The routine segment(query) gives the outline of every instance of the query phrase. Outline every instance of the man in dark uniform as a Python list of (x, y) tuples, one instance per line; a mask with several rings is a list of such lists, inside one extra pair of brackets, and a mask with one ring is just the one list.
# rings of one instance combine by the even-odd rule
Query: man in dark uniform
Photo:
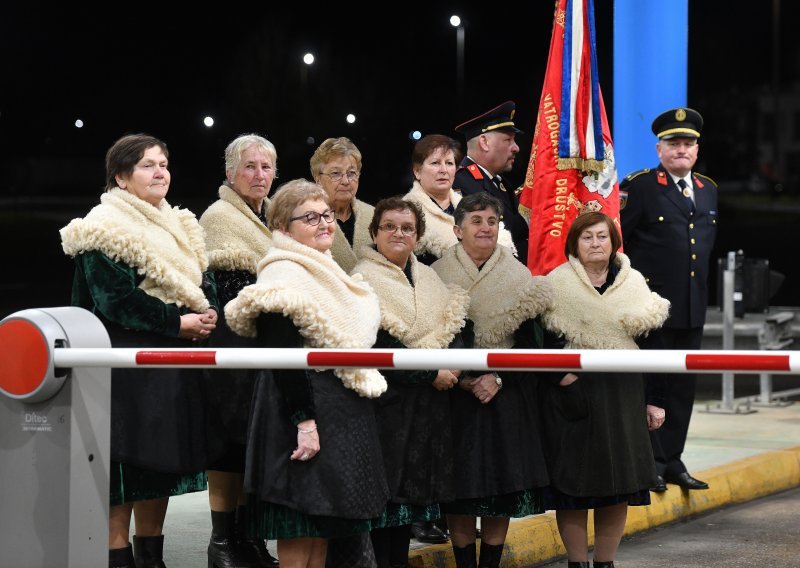
[(515, 140), (516, 134), (522, 132), (514, 125), (515, 103), (510, 100), (488, 111), (457, 126), (455, 130), (464, 135), (467, 142), (467, 153), (455, 175), (453, 189), (465, 196), (483, 191), (487, 191), (501, 201), (503, 208), (501, 219), (511, 234), (517, 252), (516, 256), (522, 263), (527, 263), (527, 256), (529, 229), (525, 218), (519, 213), (517, 196), (512, 187), (506, 187), (501, 174), (511, 171), (519, 147)]
[[(645, 169), (628, 175), (620, 184), (622, 233), (625, 253), (629, 256), (632, 266), (644, 275), (651, 289), (671, 301), (670, 315), (661, 331), (664, 349), (691, 350), (701, 348), (708, 296), (707, 283), (710, 259), (717, 231), (717, 198), (716, 183), (707, 177), (692, 171), (698, 156), (698, 141), (704, 124), (701, 115), (691, 108), (676, 108), (664, 112), (653, 121), (652, 129), (658, 140), (656, 148), (661, 164), (655, 169)], [(708, 484), (689, 475), (681, 459), (684, 448), (695, 396), (696, 376), (692, 374), (676, 374), (655, 378), (663, 388), (663, 405), (667, 416), (662, 427), (650, 434), (659, 478), (653, 491), (666, 491), (666, 481), (688, 489), (708, 489)]]

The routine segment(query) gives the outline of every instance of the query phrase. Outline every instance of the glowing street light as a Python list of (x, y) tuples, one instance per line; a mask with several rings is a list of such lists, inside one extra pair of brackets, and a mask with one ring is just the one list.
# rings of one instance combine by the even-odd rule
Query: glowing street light
[(211, 116), (208, 116), (204, 117), (203, 122), (205, 126), (211, 128), (214, 124), (214, 120)]
[(303, 57), (303, 62), (308, 65), (314, 64), (313, 63), (315, 59), (313, 54), (311, 53), (305, 53)]
[(347, 114), (346, 119), (347, 123), (352, 124), (356, 121), (356, 117), (354, 114), (350, 113), (351, 114)]

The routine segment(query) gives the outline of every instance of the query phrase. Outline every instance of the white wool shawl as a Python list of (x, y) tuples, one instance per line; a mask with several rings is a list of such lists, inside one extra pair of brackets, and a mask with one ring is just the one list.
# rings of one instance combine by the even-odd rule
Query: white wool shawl
[(361, 252), (361, 259), (354, 269), (353, 273), (360, 273), (371, 286), (379, 298), (381, 315), (381, 327), (407, 347), (422, 349), (445, 349), (464, 325), (470, 298), (466, 291), (455, 285), (446, 285), (431, 268), (418, 262), (413, 254), (409, 257), (410, 269), (414, 285), (409, 282), (404, 271), (370, 246)]
[(355, 217), (355, 222), (352, 247), (341, 228), (337, 225), (331, 250), (332, 257), (345, 272), (350, 272), (358, 260), (359, 251), (373, 243), (368, 229), (374, 213), (374, 207), (355, 198), (352, 204), (352, 213)]
[[(425, 223), (425, 233), (418, 241), (414, 251), (418, 255), (429, 253), (440, 259), (445, 250), (456, 244), (458, 240), (453, 231), (454, 221), (453, 216), (446, 213), (436, 204), (424, 190), (418, 181), (414, 181), (413, 186), (403, 199), (409, 201), (413, 201), (420, 206), (424, 213)], [(461, 196), (450, 189), (450, 201), (454, 208), (460, 202)]]
[[(454, 217), (444, 212), (431, 198), (424, 190), (418, 181), (414, 181), (411, 189), (403, 198), (417, 203), (423, 210), (425, 217), (425, 233), (418, 241), (414, 252), (418, 255), (429, 253), (440, 259), (447, 249), (459, 242), (453, 231)], [(501, 220), (498, 232), (498, 243), (506, 247), (516, 256), (516, 249), (510, 232), (506, 228)], [(450, 201), (454, 208), (461, 202), (462, 196), (450, 189)]]
[(556, 294), (553, 306), (543, 315), (543, 322), (548, 329), (567, 338), (567, 348), (610, 349), (638, 349), (633, 338), (648, 334), (651, 330), (661, 327), (668, 315), (670, 302), (650, 290), (642, 274), (631, 268), (628, 256), (617, 252), (615, 262), (619, 267), (619, 271), (613, 283), (601, 295), (593, 286), (583, 266), (577, 258), (570, 256), (568, 261), (551, 271), (546, 278), (551, 282)]
[(165, 199), (156, 207), (120, 188), (114, 188), (102, 195), (100, 204), (96, 206), (83, 218), (74, 219), (60, 231), (64, 253), (72, 257), (91, 251), (99, 251), (117, 262), (122, 262), (137, 269), (144, 278), (139, 286), (144, 292), (166, 303), (187, 307), (196, 312), (202, 312), (210, 307), (202, 289), (202, 274), (208, 267), (203, 231), (192, 212), (178, 207), (172, 208)]
[(506, 247), (497, 246), (480, 271), (460, 243), (447, 251), (443, 257), (431, 265), (445, 283), (453, 283), (467, 290), (471, 298), (468, 315), (474, 324), (475, 338), (475, 348), (512, 348), (514, 339), (514, 333), (523, 322), (540, 314), (552, 304), (553, 294), (550, 284), (542, 276), (532, 276), (529, 270), (516, 259)]
[[(266, 253), (272, 243), (272, 233), (264, 224), (236, 191), (226, 185), (222, 185), (218, 190), (219, 200), (213, 203), (202, 215), (199, 221), (205, 232), (205, 239), (210, 269), (226, 271), (235, 270), (244, 270), (256, 275), (257, 263)], [(265, 199), (267, 208), (270, 200)]]
[[(225, 306), (225, 315), (228, 325), (238, 334), (248, 337), (256, 337), (256, 320), (261, 313), (280, 313), (291, 318), (305, 340), (305, 346), (313, 348), (345, 348), (366, 349), (374, 346), (380, 322), (380, 312), (377, 296), (359, 275), (348, 276), (328, 253), (322, 253), (298, 242), (277, 230), (273, 235), (273, 245), (259, 264), (257, 281), (241, 290), (237, 297)], [(375, 398), (388, 388), (384, 377), (375, 369), (335, 369), (334, 373), (340, 378), (345, 386), (366, 397)]]

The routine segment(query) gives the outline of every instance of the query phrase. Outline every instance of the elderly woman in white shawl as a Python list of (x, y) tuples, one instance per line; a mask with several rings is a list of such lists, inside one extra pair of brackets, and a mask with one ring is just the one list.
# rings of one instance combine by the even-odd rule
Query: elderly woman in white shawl
[[(457, 384), (460, 371), (449, 369), (410, 371), (384, 371), (390, 387), (378, 400), (378, 423), (387, 475), (392, 498), (371, 537), (379, 566), (407, 566), (411, 523), (433, 521), (441, 516), (439, 503), (453, 500), (453, 459), (449, 391)], [(354, 269), (373, 287), (380, 301), (381, 326), (376, 347), (391, 348), (439, 349), (462, 346), (460, 332), (465, 323), (469, 298), (466, 292), (457, 286), (444, 284), (431, 268), (418, 262), (413, 253), (417, 241), (426, 231), (424, 215), (417, 204), (395, 196), (379, 201), (369, 229), (376, 245), (363, 251), (362, 258)]]
[[(256, 134), (245, 134), (234, 139), (225, 149), (225, 180), (218, 190), (219, 198), (201, 215), (200, 224), (204, 228), (210, 269), (214, 271), (219, 301), (222, 308), (246, 286), (256, 282), (257, 263), (266, 253), (271, 244), (271, 231), (266, 225), (266, 216), (269, 203), (268, 195), (277, 174), (277, 152), (272, 142)], [(220, 437), (226, 445), (226, 452), (221, 459), (210, 466), (208, 473), (208, 491), (212, 522), (211, 541), (208, 548), (209, 562), (221, 565), (239, 565), (248, 559), (260, 566), (278, 566), (277, 560), (272, 558), (263, 540), (247, 539), (244, 535), (245, 506), (237, 506), (241, 499), (248, 415), (254, 384), (254, 371), (249, 369), (209, 370), (210, 401), (219, 420)], [(253, 339), (241, 337), (232, 332), (223, 319), (209, 342), (214, 347), (253, 347)]]
[[(424, 264), (430, 265), (442, 256), (447, 249), (458, 242), (453, 230), (453, 215), (456, 207), (461, 199), (461, 195), (453, 191), (452, 187), (457, 167), (457, 155), (461, 151), (458, 143), (450, 137), (438, 134), (432, 134), (423, 137), (416, 143), (412, 152), (412, 171), (415, 181), (404, 199), (415, 201), (423, 210), (426, 220), (426, 233), (418, 240), (415, 251), (418, 260)], [(511, 234), (499, 224), (499, 242), (515, 253)]]
[[(372, 401), (387, 389), (384, 377), (374, 369), (336, 369), (260, 371), (257, 381), (248, 436), (245, 489), (255, 497), (254, 513), (257, 537), (277, 539), (281, 567), (322, 567), (326, 561), (327, 539), (369, 532), (371, 519), (380, 515), (389, 497)], [(280, 187), (270, 204), (267, 221), (273, 233), (273, 245), (259, 264), (257, 283), (244, 288), (225, 308), (225, 316), (232, 329), (243, 336), (256, 337), (257, 346), (280, 348), (371, 348), (381, 322), (377, 297), (359, 275), (348, 276), (329, 253), (337, 226), (323, 188), (305, 180), (294, 180)]]
[[(553, 373), (549, 381), (541, 381), (545, 451), (552, 482), (545, 494), (546, 508), (555, 510), (560, 534), (567, 550), (569, 566), (588, 566), (588, 509), (594, 509), (595, 545), (593, 563), (595, 567), (612, 567), (625, 525), (628, 505), (650, 505), (649, 488), (656, 483), (656, 473), (648, 430), (661, 427), (665, 414), (654, 398), (655, 392), (646, 393), (642, 375), (626, 373)], [(565, 251), (568, 260), (547, 275), (556, 293), (555, 300), (542, 319), (547, 331), (545, 338), (549, 346), (582, 349), (636, 349), (639, 342), (663, 324), (668, 314), (669, 302), (650, 290), (642, 274), (631, 268), (629, 258), (617, 251), (623, 242), (614, 221), (602, 212), (588, 212), (574, 219), (566, 238)]]
[[(481, 517), (480, 567), (498, 567), (500, 562), (510, 518), (543, 512), (541, 489), (549, 483), (540, 441), (536, 379), (532, 373), (465, 372), (451, 396), (455, 454), (455, 475), (456, 501), (445, 505), (457, 567), (476, 566), (475, 531), (476, 517)], [(469, 319), (474, 325), (474, 348), (541, 348), (542, 333), (536, 318), (551, 304), (552, 290), (543, 277), (532, 277), (528, 269), (515, 259), (508, 248), (498, 244), (501, 204), (498, 199), (486, 192), (465, 196), (456, 207), (453, 230), (459, 241), (431, 266), (444, 282), (464, 288), (470, 295)]]
[(354, 143), (346, 137), (327, 138), (315, 151), (310, 160), (310, 168), (312, 179), (328, 193), (328, 200), (335, 213), (337, 227), (331, 248), (333, 259), (348, 273), (357, 262), (359, 252), (363, 247), (371, 244), (368, 228), (374, 210), (372, 206), (356, 198), (362, 169), (362, 154)]
[[(190, 347), (207, 338), (216, 327), (217, 315), (213, 276), (206, 272), (208, 265), (202, 230), (192, 212), (169, 205), (166, 199), (171, 180), (167, 148), (164, 142), (144, 133), (122, 136), (106, 153), (106, 190), (99, 203), (83, 218), (74, 219), (60, 231), (64, 252), (75, 259), (72, 304), (90, 310), (105, 324), (113, 347)], [(208, 439), (202, 376), (194, 369), (112, 369), (111, 388), (111, 447), (109, 533), (109, 567), (161, 566), (164, 539), (162, 529), (170, 496), (205, 490), (205, 469), (217, 454)], [(128, 536), (133, 516), (136, 528), (132, 550)]]

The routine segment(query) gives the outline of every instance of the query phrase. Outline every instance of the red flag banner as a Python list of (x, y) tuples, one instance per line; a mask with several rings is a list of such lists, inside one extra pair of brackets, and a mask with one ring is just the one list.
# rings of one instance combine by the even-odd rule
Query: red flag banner
[(529, 220), (530, 227), (527, 265), (534, 275), (543, 275), (564, 262), (564, 244), (571, 222), (583, 211), (601, 211), (611, 217), (619, 227), (619, 187), (611, 137), (599, 84), (595, 43), (594, 0), (557, 0), (548, 62), (535, 127), (532, 149), (520, 202), (520, 210)]

